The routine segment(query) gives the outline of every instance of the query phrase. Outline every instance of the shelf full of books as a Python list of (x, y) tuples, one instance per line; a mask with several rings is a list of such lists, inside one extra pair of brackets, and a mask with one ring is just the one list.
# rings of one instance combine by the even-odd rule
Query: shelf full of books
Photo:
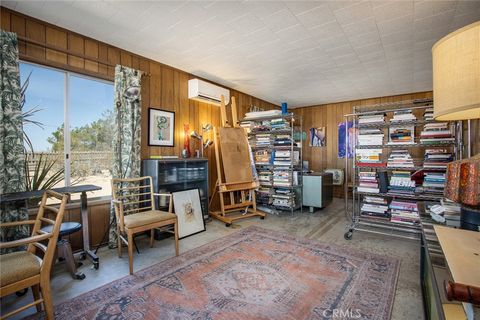
[(345, 205), (347, 216), (351, 217), (351, 222), (345, 235), (345, 239), (351, 239), (354, 230), (365, 231), (411, 239), (419, 239), (421, 232), (420, 215), (430, 213), (425, 208), (444, 203), (443, 194), (447, 163), (460, 157), (460, 135), (455, 134), (461, 130), (461, 123), (453, 122), (437, 122), (433, 120), (433, 99), (422, 99), (382, 105), (355, 107), (352, 114), (346, 115), (347, 121), (352, 121), (354, 130), (358, 134), (353, 149), (353, 170), (349, 170), (352, 166), (346, 158), (347, 176), (350, 176), (353, 187), (353, 197), (349, 200), (345, 192)]
[(282, 115), (279, 111), (266, 117), (262, 112), (248, 113), (241, 122), (241, 126), (245, 128), (248, 135), (259, 183), (259, 188), (256, 192), (257, 208), (266, 212), (278, 214), (285, 212), (293, 213), (296, 209), (301, 209), (302, 203), (302, 118), (292, 113)]

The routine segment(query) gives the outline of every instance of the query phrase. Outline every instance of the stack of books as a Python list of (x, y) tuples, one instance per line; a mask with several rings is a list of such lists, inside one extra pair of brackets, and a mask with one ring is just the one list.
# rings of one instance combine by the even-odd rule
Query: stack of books
[(369, 196), (364, 196), (361, 207), (361, 215), (380, 219), (384, 219), (389, 220), (390, 216), (388, 209), (388, 204), (387, 199), (381, 197)]
[(379, 113), (377, 114), (365, 115), (359, 116), (358, 121), (359, 124), (380, 124), (385, 122), (385, 114), (383, 113)]
[(255, 140), (254, 142), (256, 147), (266, 147), (270, 146), (273, 141), (273, 138), (271, 134), (267, 133), (261, 133), (255, 135)]
[(379, 129), (360, 129), (359, 132), (358, 139), (358, 143), (360, 146), (373, 145), (382, 145), (384, 136), (383, 132)]
[(423, 191), (427, 193), (439, 194), (443, 194), (444, 189), (445, 185), (445, 173), (435, 172), (426, 172), (425, 175), (423, 183)]
[(390, 180), (388, 188), (390, 194), (397, 194), (401, 195), (410, 194), (415, 194), (415, 189), (416, 185), (415, 181), (411, 181), (410, 171), (393, 171)]
[(390, 219), (391, 222), (410, 225), (417, 225), (420, 223), (420, 219), (417, 204), (418, 203), (404, 200), (392, 200), (389, 206), (391, 218)]
[(271, 130), (271, 126), (270, 121), (266, 120), (267, 121), (256, 122), (252, 122), (252, 125), (250, 125), (251, 132), (255, 133), (258, 132), (262, 132)]
[(401, 149), (397, 150), (392, 150), (387, 161), (387, 167), (392, 168), (407, 168), (414, 167), (414, 164), (413, 159), (407, 150)]
[(246, 132), (249, 133), (251, 132), (252, 128), (253, 126), (254, 128), (254, 122), (250, 121), (244, 121), (240, 123), (240, 126), (245, 129)]
[(376, 173), (375, 171), (369, 171), (367, 172), (360, 172), (358, 173), (359, 177), (359, 186), (357, 187), (357, 191), (359, 192), (374, 193), (379, 193), (380, 191)]
[(291, 135), (277, 135), (274, 141), (274, 146), (291, 146), (292, 144), (295, 146), (297, 145), (295, 141), (289, 136)]
[(414, 127), (413, 125), (411, 126), (404, 126), (398, 127), (400, 126), (390, 127), (389, 130), (389, 138), (390, 136), (389, 144), (412, 144), (415, 142), (414, 139)]
[(261, 187), (262, 186), (267, 187), (271, 187), (272, 185), (272, 172), (269, 170), (263, 169), (259, 169), (258, 172), (258, 179)]
[(281, 118), (279, 119), (274, 119), (270, 120), (271, 131), (272, 130), (281, 130), (290, 129), (289, 123), (283, 119)]
[(386, 163), (382, 161), (381, 157), (382, 151), (382, 149), (357, 149), (356, 152), (356, 165), (360, 167), (362, 166), (366, 166), (385, 167)]
[(393, 122), (409, 121), (413, 121), (417, 119), (416, 118), (414, 114), (413, 115), (412, 110), (403, 110), (399, 111), (395, 111), (393, 117), (390, 121)]
[(287, 168), (283, 169), (275, 168), (273, 171), (273, 186), (276, 187), (288, 187), (292, 186), (292, 179), (293, 173)]
[(273, 164), (276, 166), (290, 166), (291, 164), (296, 165), (300, 164), (299, 163), (299, 151), (295, 150), (293, 152), (293, 158), (292, 155), (292, 151), (290, 150), (275, 150), (274, 153), (273, 159)]
[(272, 204), (278, 209), (290, 210), (293, 207), (295, 207), (295, 195), (293, 191), (288, 189), (275, 189), (275, 193), (272, 196), (273, 200)]
[(274, 193), (273, 189), (266, 187), (260, 187), (256, 192), (256, 198), (257, 204), (270, 205), (271, 205), (273, 201), (272, 196), (273, 192)]
[(422, 144), (437, 143), (453, 142), (455, 140), (452, 136), (452, 132), (450, 131), (448, 123), (445, 122), (441, 123), (431, 123), (425, 124), (423, 130), (420, 135), (420, 141)]
[(446, 169), (449, 162), (453, 161), (453, 154), (446, 149), (426, 149), (425, 151), (425, 155), (423, 165), (425, 169)]
[(254, 152), (254, 161), (256, 165), (267, 165), (271, 164), (271, 157), (272, 159), (271, 152), (268, 150), (259, 150)]
[(434, 108), (428, 108), (426, 109), (425, 110), (423, 116), (425, 121), (432, 121), (434, 120), (433, 116), (434, 112)]

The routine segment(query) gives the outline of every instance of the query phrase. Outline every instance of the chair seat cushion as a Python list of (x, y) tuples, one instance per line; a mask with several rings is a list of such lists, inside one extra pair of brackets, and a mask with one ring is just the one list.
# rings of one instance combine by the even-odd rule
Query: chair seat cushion
[(146, 211), (128, 215), (124, 215), (124, 223), (125, 227), (130, 228), (134, 228), (168, 220), (177, 219), (175, 214), (157, 210), (149, 210), (151, 211)]
[(33, 254), (26, 251), (21, 251), (5, 254), (0, 256), (0, 262), (1, 266), (0, 271), (0, 284), (2, 287), (27, 278), (40, 274), (41, 263), (42, 261), (40, 258)]

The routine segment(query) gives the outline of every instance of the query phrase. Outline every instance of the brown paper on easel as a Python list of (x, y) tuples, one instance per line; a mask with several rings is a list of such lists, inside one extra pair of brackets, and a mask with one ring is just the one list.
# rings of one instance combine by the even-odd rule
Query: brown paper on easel
[(220, 127), (219, 130), (219, 140), (221, 148), (222, 161), (226, 183), (240, 183), (253, 181), (253, 178), (250, 159), (250, 152), (247, 138), (243, 128)]

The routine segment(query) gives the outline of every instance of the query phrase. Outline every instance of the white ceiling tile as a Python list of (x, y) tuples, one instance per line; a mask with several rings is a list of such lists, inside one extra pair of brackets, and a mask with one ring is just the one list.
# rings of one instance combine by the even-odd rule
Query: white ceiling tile
[(397, 32), (400, 30), (404, 32), (412, 33), (414, 29), (413, 22), (413, 14), (402, 16), (392, 19), (380, 21), (377, 24), (380, 34), (385, 35)]
[(275, 103), (286, 101), (293, 107), (432, 89), (431, 46), (443, 36), (455, 29), (480, 19), (480, 1), (360, 1), (181, 1), (82, 1), (66, 2), (2, 1), (3, 5), (46, 21), (122, 48)]
[(342, 28), (343, 28), (345, 34), (350, 37), (352, 36), (356, 36), (368, 33), (378, 32), (378, 30), (376, 22), (374, 18), (372, 17), (368, 17), (363, 20), (352, 23), (342, 24)]
[(352, 36), (348, 37), (348, 41), (350, 42), (353, 47), (359, 47), (369, 45), (371, 44), (380, 42), (380, 38), (379, 33), (375, 31), (376, 32), (362, 34), (357, 36)]
[(288, 27), (290, 28), (283, 29), (277, 32), (276, 33), (277, 37), (287, 42), (292, 40), (293, 39), (301, 39), (310, 37), (304, 26), (298, 23), (298, 24)]
[(480, 12), (476, 12), (474, 11), (470, 14), (465, 14), (457, 16), (455, 16), (450, 26), (449, 27), (449, 32), (452, 32), (465, 26), (480, 20)]
[(288, 8), (294, 15), (298, 15), (307, 11), (309, 11), (319, 6), (322, 6), (322, 3), (318, 1), (286, 1), (285, 3)]
[(456, 15), (472, 14), (477, 14), (477, 17), (480, 17), (480, 2), (478, 1), (457, 1), (456, 8)]
[(455, 10), (450, 10), (433, 15), (423, 18), (419, 19), (415, 19), (413, 26), (414, 25), (415, 30), (420, 30), (437, 28), (438, 29), (440, 25), (444, 30), (448, 30), (448, 26), (449, 27), (453, 21)]
[(262, 19), (262, 20), (267, 27), (274, 32), (291, 27), (297, 24), (298, 22), (294, 15), (287, 9), (283, 9), (279, 11)]
[[(429, 16), (438, 14), (447, 11), (455, 10), (459, 1), (434, 1), (429, 0), (425, 1), (414, 1), (414, 13), (415, 19), (422, 19)], [(474, 2), (476, 1), (471, 1)]]
[(277, 1), (258, 1), (255, 0), (251, 1), (247, 1), (243, 2), (243, 4), (248, 10), (254, 14), (259, 18), (266, 17), (279, 11), (286, 8), (286, 7), (283, 2)]
[(392, 2), (387, 2), (382, 5), (374, 7), (373, 10), (375, 17), (376, 21), (378, 22), (386, 20), (390, 20), (402, 16), (409, 15), (413, 13), (413, 1), (390, 1)]
[(363, 1), (361, 2), (356, 2), (354, 5), (339, 9), (334, 11), (334, 14), (338, 22), (343, 25), (356, 22), (361, 21), (368, 17), (372, 16), (373, 12), (371, 4), (369, 1)]
[(332, 13), (330, 9), (327, 5), (322, 5), (304, 13), (296, 15), (296, 17), (300, 22), (303, 25), (308, 28), (311, 28), (331, 22), (336, 20)]
[(316, 38), (321, 38), (340, 37), (344, 37), (343, 29), (342, 28), (338, 23), (337, 21), (333, 21), (328, 23), (314, 27), (309, 29), (309, 34)]

